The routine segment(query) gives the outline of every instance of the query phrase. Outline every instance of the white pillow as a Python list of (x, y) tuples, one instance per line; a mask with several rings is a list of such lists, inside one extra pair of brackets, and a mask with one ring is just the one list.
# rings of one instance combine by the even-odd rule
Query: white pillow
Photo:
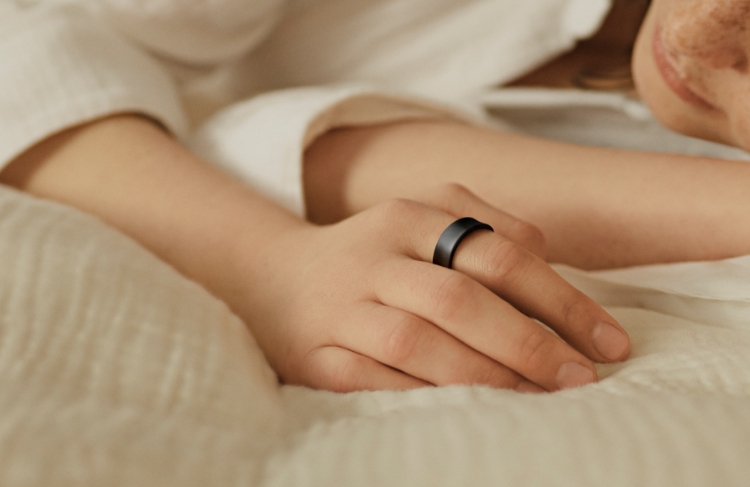
[[(620, 307), (609, 309), (632, 335), (633, 357), (625, 363), (600, 367), (601, 383), (556, 394), (528, 395), (480, 387), (429, 388), (406, 393), (383, 392), (342, 395), (296, 387), (277, 387), (275, 377), (242, 323), (222, 303), (116, 231), (77, 211), (0, 187), (0, 486), (201, 486), (280, 485), (497, 486), (551, 485), (590, 486), (745, 486), (750, 472), (750, 312), (730, 323), (693, 321), (640, 308), (662, 296), (674, 296), (697, 309), (705, 297), (664, 287), (665, 278), (634, 271), (629, 276), (598, 275), (560, 269), (608, 299), (621, 299)], [(720, 318), (720, 302), (739, 309), (736, 294), (720, 301), (721, 286), (715, 285), (710, 298)], [(723, 281), (723, 271), (718, 266), (707, 272), (681, 268), (682, 276), (697, 275)]]

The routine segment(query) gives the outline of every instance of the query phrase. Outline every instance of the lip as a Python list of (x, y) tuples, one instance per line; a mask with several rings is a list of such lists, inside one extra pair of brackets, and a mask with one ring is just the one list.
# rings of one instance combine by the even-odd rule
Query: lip
[(700, 109), (710, 111), (717, 110), (717, 108), (695, 93), (685, 84), (667, 55), (662, 41), (661, 32), (661, 28), (657, 25), (654, 32), (652, 45), (652, 49), (656, 65), (664, 81), (674, 93), (684, 101), (693, 106)]

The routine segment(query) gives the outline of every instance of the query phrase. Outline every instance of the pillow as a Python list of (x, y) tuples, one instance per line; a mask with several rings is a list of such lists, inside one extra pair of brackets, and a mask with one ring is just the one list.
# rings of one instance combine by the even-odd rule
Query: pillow
[(666, 308), (644, 309), (670, 295), (698, 310), (707, 295), (665, 286), (669, 268), (632, 270), (627, 276), (559, 270), (618, 306), (608, 308), (632, 336), (632, 356), (627, 362), (599, 367), (600, 383), (553, 394), (529, 395), (483, 387), (428, 388), (409, 392), (370, 392), (338, 394), (288, 386), (281, 387), (246, 328), (221, 302), (124, 236), (95, 219), (74, 210), (0, 187), (0, 486), (208, 486), (287, 485), (490, 486), (561, 485), (579, 486), (743, 485), (750, 476), (750, 315), (746, 309), (733, 322), (722, 323), (722, 303), (737, 310), (741, 296), (721, 291), (727, 274), (720, 265), (707, 272), (698, 264), (675, 272), (713, 279), (711, 320), (678, 318)]

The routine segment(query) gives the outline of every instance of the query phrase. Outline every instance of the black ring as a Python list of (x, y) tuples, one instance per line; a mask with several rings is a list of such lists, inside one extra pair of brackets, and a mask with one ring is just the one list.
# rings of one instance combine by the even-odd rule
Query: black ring
[(457, 220), (446, 228), (439, 238), (434, 251), (433, 259), (433, 263), (447, 268), (451, 268), (454, 255), (461, 241), (472, 232), (483, 229), (487, 230), (494, 231), (490, 225), (480, 222), (473, 218), (466, 217)]

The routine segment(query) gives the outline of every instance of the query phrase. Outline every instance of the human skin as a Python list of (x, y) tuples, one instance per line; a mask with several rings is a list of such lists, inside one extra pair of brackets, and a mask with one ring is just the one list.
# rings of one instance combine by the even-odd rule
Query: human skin
[(654, 0), (636, 42), (632, 66), (638, 91), (658, 120), (671, 129), (685, 134), (731, 145), (750, 150), (750, 77), (748, 59), (750, 52), (750, 0)]
[[(746, 210), (750, 205), (750, 164), (733, 161), (578, 146), (496, 131), (438, 122), (415, 122), (333, 131), (320, 138), (308, 149), (305, 180), (309, 216), (313, 221), (330, 222), (351, 215), (388, 198), (411, 196), (426, 187), (451, 181), (462, 184), (493, 205), (539, 226), (547, 239), (549, 260), (588, 269), (610, 268), (654, 263), (719, 259), (750, 253), (750, 223)], [(750, 81), (746, 60), (750, 39), (749, 0), (655, 0), (638, 35), (632, 66), (639, 92), (658, 118), (673, 130), (750, 149)], [(654, 58), (653, 39), (659, 25), (664, 49), (678, 60), (684, 83), (711, 104), (710, 109), (670, 89)]]
[[(750, 170), (744, 163), (574, 146), (448, 122), (425, 121), (330, 132), (318, 140), (306, 153), (305, 182), (309, 217), (323, 226), (306, 224), (195, 157), (146, 120), (125, 116), (97, 121), (47, 139), (15, 161), (0, 176), (1, 182), (90, 212), (124, 232), (225, 301), (247, 323), (273, 367), (285, 382), (342, 391), (475, 383), (526, 390), (554, 390), (595, 380), (592, 360), (605, 362), (625, 359), (630, 348), (626, 338), (601, 324), (622, 330), (606, 312), (562, 281), (546, 264), (518, 244), (540, 251), (533, 228), (483, 204), (455, 182), (461, 183), (493, 205), (539, 225), (546, 236), (551, 260), (589, 268), (725, 257), (750, 252), (750, 222), (746, 215)], [(498, 233), (480, 232), (469, 237), (460, 247), (453, 272), (428, 264), (439, 233), (456, 217), (472, 215), (497, 227)], [(699, 129), (698, 125), (676, 125), (697, 108), (676, 95), (671, 99), (646, 59), (643, 69), (636, 67), (640, 88), (656, 93), (650, 103), (659, 117), (680, 130)], [(741, 139), (717, 116), (704, 134), (739, 143)], [(646, 27), (669, 11), (667, 7), (699, 2), (656, 1)], [(536, 317), (562, 335), (560, 340), (527, 317)], [(680, 32), (665, 20), (664, 32)]]
[[(430, 385), (477, 384), (539, 392), (583, 385), (597, 380), (593, 363), (623, 360), (630, 350), (626, 333), (606, 311), (562, 279), (536, 254), (543, 251), (542, 235), (532, 226), (490, 207), (462, 188), (451, 185), (422, 193), (415, 201), (391, 200), (334, 225), (315, 226), (289, 213), (186, 150), (153, 123), (141, 117), (124, 115), (100, 120), (54, 135), (18, 157), (0, 175), (0, 182), (90, 212), (126, 234), (227, 303), (249, 327), (269, 361), (284, 382), (340, 391), (371, 389), (405, 389)], [(435, 243), (444, 228), (466, 211), (493, 225), (497, 232), (477, 231), (460, 244), (452, 270), (430, 264)], [(560, 335), (552, 334), (530, 317), (540, 320)]]

